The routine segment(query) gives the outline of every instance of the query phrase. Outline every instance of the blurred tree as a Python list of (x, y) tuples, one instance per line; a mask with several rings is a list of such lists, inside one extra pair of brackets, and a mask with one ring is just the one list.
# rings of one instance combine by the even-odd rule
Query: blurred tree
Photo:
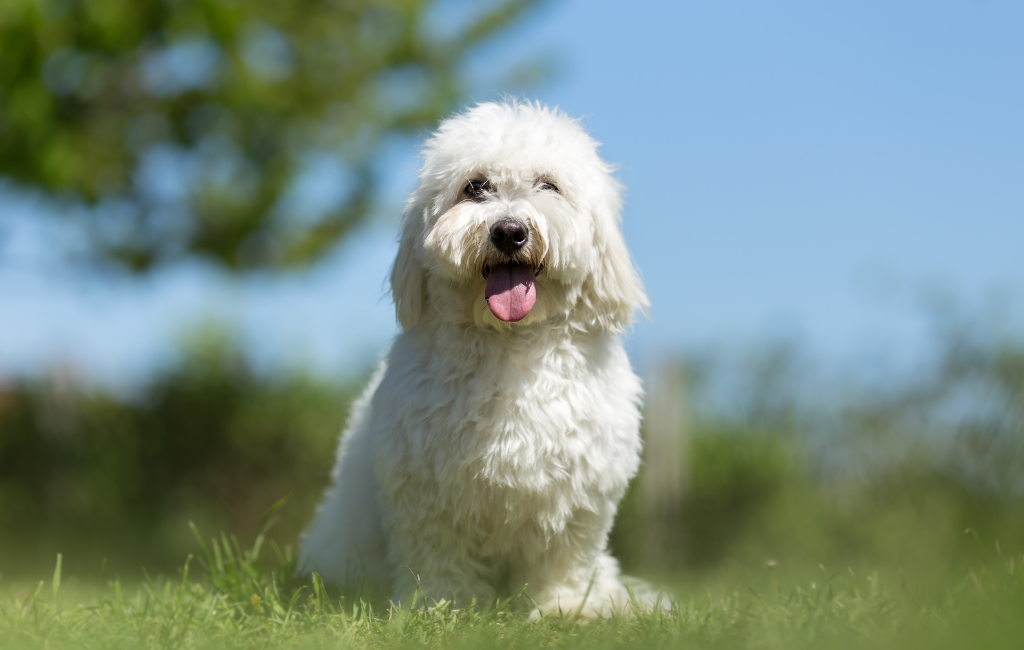
[[(428, 0), (2, 0), (0, 8), (0, 174), (76, 205), (81, 200), (93, 210), (65, 210), (80, 220), (92, 254), (141, 270), (189, 255), (198, 255), (239, 270), (301, 264), (315, 260), (370, 213), (379, 183), (379, 164), (390, 137), (430, 127), (463, 99), (465, 62), (473, 48), (491, 41), (542, 0), (503, 0), (452, 7)], [(301, 180), (317, 168), (331, 177), (329, 196), (311, 206)]]

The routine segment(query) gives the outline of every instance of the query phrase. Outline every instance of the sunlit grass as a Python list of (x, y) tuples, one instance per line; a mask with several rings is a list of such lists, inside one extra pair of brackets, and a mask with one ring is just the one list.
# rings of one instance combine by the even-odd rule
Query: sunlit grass
[(419, 603), (404, 608), (329, 590), (318, 577), (293, 579), (291, 553), (270, 543), (272, 558), (264, 558), (263, 532), (247, 549), (230, 537), (201, 540), (199, 557), (186, 560), (177, 576), (146, 577), (141, 584), (127, 587), (116, 579), (105, 585), (75, 584), (70, 594), (59, 555), (52, 576), (29, 585), (0, 584), (0, 646), (7, 648), (62, 647), (115, 648), (461, 647), (732, 648), (794, 648), (1017, 647), (1024, 642), (1024, 583), (1020, 570), (1024, 555), (1006, 555), (995, 545), (978, 566), (961, 575), (949, 575), (936, 590), (934, 576), (921, 576), (817, 567), (814, 579), (791, 583), (784, 566), (728, 571), (728, 577), (705, 576), (678, 587), (671, 611), (581, 622), (555, 617), (529, 621), (523, 599), (515, 598), (459, 610), (446, 603)]

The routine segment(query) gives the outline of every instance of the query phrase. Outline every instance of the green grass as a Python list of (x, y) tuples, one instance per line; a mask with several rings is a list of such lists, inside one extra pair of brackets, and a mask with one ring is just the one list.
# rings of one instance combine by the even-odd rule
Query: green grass
[(692, 577), (674, 590), (678, 597), (670, 613), (644, 614), (582, 623), (553, 616), (530, 622), (519, 598), (458, 611), (446, 603), (418, 603), (404, 609), (327, 590), (317, 576), (299, 583), (290, 577), (293, 562), (290, 553), (270, 543), (271, 557), (266, 557), (262, 533), (248, 549), (226, 536), (204, 542), (198, 535), (200, 556), (188, 559), (177, 576), (149, 578), (129, 588), (116, 579), (105, 585), (85, 585), (64, 579), (60, 555), (51, 580), (28, 585), (0, 584), (0, 648), (286, 648), (290, 647), (397, 648), (411, 647), (606, 648), (987, 648), (1024, 646), (1024, 581), (1020, 571), (1024, 556), (1006, 556), (995, 545), (977, 566), (956, 575), (907, 576), (898, 571), (863, 573), (818, 567), (809, 578), (802, 569), (788, 572), (785, 567), (725, 568), (716, 573)]

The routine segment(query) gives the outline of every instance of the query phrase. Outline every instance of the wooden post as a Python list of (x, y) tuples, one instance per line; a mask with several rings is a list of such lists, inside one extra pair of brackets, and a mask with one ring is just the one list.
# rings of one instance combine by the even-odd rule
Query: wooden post
[(655, 368), (648, 380), (644, 427), (645, 446), (644, 463), (639, 480), (639, 508), (643, 518), (646, 532), (644, 538), (645, 554), (652, 565), (665, 569), (678, 567), (684, 559), (684, 525), (682, 518), (682, 505), (689, 483), (688, 442), (690, 424), (686, 396), (685, 376), (682, 363), (678, 361), (670, 361)]

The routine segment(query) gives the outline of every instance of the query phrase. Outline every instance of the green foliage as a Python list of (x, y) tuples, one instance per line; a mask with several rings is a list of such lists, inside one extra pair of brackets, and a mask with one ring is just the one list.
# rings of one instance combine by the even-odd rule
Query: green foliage
[[(380, 160), (390, 137), (421, 132), (453, 109), (467, 90), (463, 69), (470, 52), (510, 28), (537, 0), (499, 0), (461, 9), (459, 17), (447, 16), (443, 4), (424, 0), (4, 0), (0, 12), (0, 174), (58, 196), (100, 204), (100, 210), (74, 210), (98, 255), (139, 269), (194, 253), (238, 270), (315, 261), (370, 212), (380, 184)], [(317, 159), (333, 164), (334, 188), (343, 194), (327, 208), (310, 213), (295, 196), (297, 182)]]
[(18, 558), (19, 562), (0, 562), (0, 573), (35, 567), (61, 550), (75, 566), (97, 569), (107, 556), (109, 569), (171, 568), (193, 543), (186, 524), (193, 520), (207, 527), (226, 527), (240, 534), (253, 534), (267, 505), (295, 493), (277, 530), (290, 543), (311, 515), (320, 492), (327, 482), (336, 443), (353, 391), (300, 373), (272, 380), (256, 373), (227, 334), (210, 331), (197, 334), (187, 345), (182, 361), (159, 375), (133, 398), (86, 391), (67, 379), (53, 379), (42, 385), (23, 383), (8, 390), (0, 403), (0, 558)]
[[(793, 387), (781, 394), (777, 387), (786, 383), (771, 376), (759, 377), (767, 391), (752, 391), (727, 417), (702, 413), (691, 422), (685, 440), (686, 488), (670, 510), (648, 511), (639, 483), (630, 487), (613, 532), (612, 545), (628, 570), (652, 574), (705, 572), (723, 566), (754, 567), (770, 562), (792, 567), (815, 567), (818, 563), (898, 568), (922, 572), (965, 566), (978, 560), (978, 546), (963, 531), (972, 530), (1014, 552), (1024, 551), (1024, 497), (1020, 469), (1024, 464), (1024, 348), (1012, 342), (960, 335), (947, 339), (931, 371), (910, 382), (880, 391), (846, 390), (837, 406), (822, 413), (818, 404)], [(783, 404), (782, 410), (748, 405)], [(772, 363), (786, 372), (792, 363)]]

